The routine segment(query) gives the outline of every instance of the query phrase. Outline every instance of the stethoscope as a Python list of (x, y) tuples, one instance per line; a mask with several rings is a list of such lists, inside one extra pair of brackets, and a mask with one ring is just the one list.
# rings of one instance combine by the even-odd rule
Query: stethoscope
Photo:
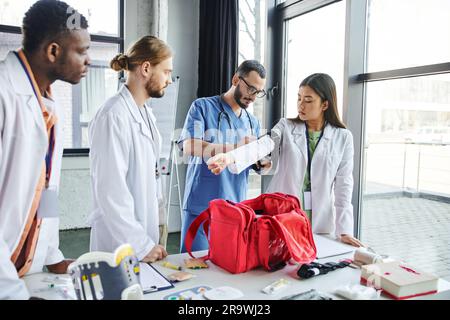
[[(227, 121), (230, 128), (230, 129), (234, 129), (233, 128), (231, 124), (231, 120), (229, 116), (225, 111), (221, 102), (220, 105), (221, 110), (218, 115), (218, 130), (220, 130), (221, 120), (222, 122), (222, 116), (225, 116)], [(248, 118), (249, 124), (250, 124), (251, 134), (253, 137), (254, 133), (253, 124), (249, 113), (246, 109), (242, 108), (245, 111)], [(220, 98), (223, 102), (223, 96), (222, 96)]]

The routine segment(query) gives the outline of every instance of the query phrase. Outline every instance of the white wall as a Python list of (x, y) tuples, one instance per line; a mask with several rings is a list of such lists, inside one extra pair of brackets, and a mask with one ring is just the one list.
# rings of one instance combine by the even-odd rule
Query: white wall
[[(178, 107), (176, 121), (176, 128), (182, 129), (188, 111), (191, 104), (197, 97), (198, 71), (199, 21), (199, 0), (169, 0), (169, 10), (168, 43), (175, 52), (174, 65), (174, 76), (180, 76), (180, 87), (178, 101)], [(179, 200), (177, 196), (176, 187), (172, 191), (175, 196), (171, 202), (169, 217), (169, 232), (179, 231), (181, 226), (180, 221), (181, 221), (179, 204)], [(186, 167), (185, 165), (179, 165), (180, 181), (180, 186), (183, 193), (184, 186)]]
[[(196, 97), (198, 78), (198, 51), (199, 17), (199, 0), (168, 0), (168, 17), (169, 23), (167, 31), (167, 42), (175, 52), (174, 65), (174, 76), (179, 76), (181, 80), (178, 103), (179, 109), (177, 116), (177, 128), (181, 128), (190, 105)], [(89, 174), (89, 158), (77, 158), (64, 158), (61, 176), (61, 184), (59, 200), (59, 206), (61, 218), (60, 228), (64, 230), (88, 227), (87, 218), (92, 206), (92, 198)], [(152, 9), (148, 0), (126, 0), (125, 19), (125, 44), (126, 48), (140, 37), (148, 33), (152, 24), (149, 18)], [(176, 205), (180, 202), (177, 197), (172, 200), (169, 225), (169, 232), (176, 232), (180, 230), (180, 208)], [(184, 189), (185, 168), (180, 168), (181, 181), (180, 185)]]

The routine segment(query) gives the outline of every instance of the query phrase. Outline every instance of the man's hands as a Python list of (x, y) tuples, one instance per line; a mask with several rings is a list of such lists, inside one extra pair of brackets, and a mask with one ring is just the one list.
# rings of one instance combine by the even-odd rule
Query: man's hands
[(230, 154), (226, 153), (221, 153), (211, 158), (207, 161), (208, 168), (213, 174), (218, 175), (226, 168), (235, 161), (233, 157)]
[(161, 260), (165, 258), (168, 254), (166, 250), (162, 246), (158, 245), (156, 245), (142, 260), (142, 262), (149, 263), (153, 263), (157, 261), (157, 260)]
[[(234, 163), (235, 159), (228, 153), (219, 153), (214, 156), (207, 161), (208, 168), (213, 174), (218, 175), (224, 171), (230, 164)], [(246, 136), (237, 144), (235, 149), (252, 142), (257, 140), (258, 139), (254, 136)]]
[(70, 259), (66, 259), (56, 264), (51, 265), (47, 265), (46, 268), (47, 268), (49, 272), (56, 274), (63, 274), (67, 273), (67, 269), (70, 264), (76, 260)]

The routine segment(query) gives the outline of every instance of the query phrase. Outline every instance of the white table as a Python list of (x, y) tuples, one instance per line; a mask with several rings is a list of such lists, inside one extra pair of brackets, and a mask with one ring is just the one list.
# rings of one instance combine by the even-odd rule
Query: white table
[[(196, 275), (196, 277), (187, 281), (175, 284), (175, 288), (147, 294), (143, 297), (148, 300), (161, 299), (173, 293), (199, 286), (208, 286), (212, 288), (216, 287), (227, 286), (233, 287), (241, 290), (244, 294), (243, 300), (277, 300), (285, 296), (299, 293), (314, 289), (330, 295), (334, 299), (342, 299), (333, 294), (334, 290), (341, 285), (354, 284), (360, 284), (360, 270), (348, 267), (329, 272), (328, 274), (315, 276), (309, 279), (299, 279), (297, 272), (299, 266), (295, 265), (288, 265), (284, 269), (274, 272), (268, 272), (262, 269), (256, 269), (246, 273), (240, 274), (232, 274), (220, 268), (208, 261), (209, 268), (198, 270), (186, 270)], [(267, 295), (260, 290), (281, 278), (287, 279), (290, 283), (284, 290), (274, 295)], [(174, 264), (183, 265), (184, 259), (189, 258), (188, 254), (179, 254), (170, 256), (166, 259)], [(344, 259), (353, 257), (352, 253), (343, 255), (316, 260), (320, 263), (335, 262)], [(450, 283), (440, 278), (438, 292), (450, 290)], [(176, 271), (168, 269), (161, 266), (156, 263), (154, 267), (164, 275), (168, 275)], [(196, 257), (205, 254), (206, 252), (195, 253)], [(389, 299), (382, 294), (380, 299)]]
[[(198, 270), (185, 270), (197, 276), (184, 282), (176, 283), (174, 288), (146, 294), (143, 299), (150, 300), (160, 300), (169, 295), (192, 288), (200, 286), (207, 286), (212, 288), (226, 286), (237, 288), (243, 292), (245, 300), (276, 300), (289, 295), (307, 291), (311, 289), (315, 289), (338, 299), (333, 293), (336, 288), (342, 285), (360, 284), (360, 270), (348, 267), (330, 272), (324, 275), (319, 275), (309, 279), (300, 280), (296, 274), (299, 267), (295, 265), (288, 265), (283, 269), (272, 273), (261, 269), (257, 269), (241, 274), (231, 274), (208, 261), (209, 268)], [(26, 276), (24, 279), (32, 295), (48, 299), (62, 300), (69, 296), (76, 297), (69, 275), (60, 276), (61, 279), (67, 279), (68, 287), (66, 293), (57, 287), (36, 293), (32, 291), (47, 287), (48, 283), (42, 281), (47, 278), (55, 276), (43, 273)], [(291, 284), (278, 294), (268, 295), (262, 292), (261, 289), (282, 278), (288, 280)], [(191, 257), (187, 254), (169, 255), (166, 260), (174, 264), (183, 266), (186, 259)], [(334, 262), (353, 257), (353, 253), (348, 253), (337, 256), (319, 259), (318, 263)], [(166, 276), (177, 271), (163, 267), (157, 262), (152, 265), (162, 274)], [(440, 278), (438, 292), (450, 291), (450, 283)], [(203, 256), (207, 252), (198, 252), (193, 255), (197, 257)], [(434, 295), (415, 298), (432, 299)], [(383, 294), (380, 299), (388, 299)]]

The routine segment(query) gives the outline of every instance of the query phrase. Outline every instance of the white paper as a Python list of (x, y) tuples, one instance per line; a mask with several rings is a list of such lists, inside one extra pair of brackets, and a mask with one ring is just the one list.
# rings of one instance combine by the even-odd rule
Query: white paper
[(166, 278), (156, 271), (153, 267), (146, 263), (140, 263), (140, 280), (142, 288), (145, 294), (153, 291), (157, 291), (160, 289), (166, 288), (173, 287), (172, 283), (167, 280)]
[(338, 240), (333, 240), (321, 235), (314, 234), (314, 239), (317, 251), (317, 259), (321, 259), (345, 254), (354, 252), (358, 248), (343, 243)]
[(265, 135), (265, 136), (257, 140), (229, 152), (235, 160), (235, 163), (229, 166), (229, 170), (234, 174), (239, 174), (246, 169), (257, 162), (257, 161), (262, 159), (273, 151), (275, 144), (269, 135)]

